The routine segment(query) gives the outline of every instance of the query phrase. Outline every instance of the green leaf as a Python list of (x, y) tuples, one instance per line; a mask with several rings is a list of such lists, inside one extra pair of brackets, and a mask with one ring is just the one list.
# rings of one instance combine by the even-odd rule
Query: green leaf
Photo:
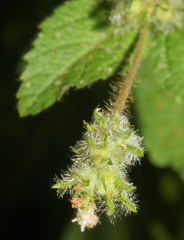
[(64, 3), (64, 5), (56, 9), (53, 15), (42, 23), (40, 27), (41, 31), (36, 39), (33, 43), (33, 49), (25, 55), (25, 59), (28, 63), (21, 77), (22, 84), (17, 94), (17, 98), (19, 99), (18, 108), (21, 117), (30, 114), (35, 115), (50, 106), (59, 99), (70, 86), (74, 86), (80, 88), (99, 79), (106, 79), (114, 74), (119, 66), (125, 54), (128, 50), (136, 34), (137, 30), (128, 33), (122, 37), (121, 35), (114, 35), (114, 29), (103, 20), (108, 18), (108, 10), (105, 4), (101, 4), (96, 0), (75, 0)]
[(183, 32), (178, 30), (173, 33), (166, 35), (162, 34), (157, 34), (153, 40), (153, 42), (150, 57), (151, 62), (154, 76), (157, 81), (159, 85), (165, 88), (171, 92), (175, 97), (178, 102), (184, 102), (184, 46), (184, 36)]
[(134, 146), (129, 144), (126, 144), (127, 149), (133, 153), (134, 154), (140, 157), (143, 157), (144, 155), (143, 151), (137, 147)]
[(119, 123), (119, 118), (115, 115), (114, 114), (112, 119), (114, 123)]
[(126, 184), (123, 185), (123, 190), (130, 191), (132, 191), (136, 189), (136, 187), (134, 186), (130, 186)]
[(106, 199), (107, 208), (108, 206), (107, 216), (111, 216), (114, 212), (114, 205), (112, 200), (107, 196), (106, 195), (105, 201)]
[(86, 129), (91, 132), (92, 131), (96, 130), (94, 129), (96, 128), (89, 124), (86, 124)]
[(70, 146), (70, 150), (71, 149), (73, 153), (78, 154), (79, 154), (79, 150), (76, 148), (72, 146)]
[(144, 137), (144, 144), (146, 148), (147, 153), (150, 160), (153, 164), (159, 167), (170, 167), (177, 171), (184, 180), (184, 146), (183, 148), (184, 140), (184, 108), (183, 104), (176, 103), (173, 99), (173, 96), (163, 89), (158, 86), (156, 80), (155, 74), (155, 70), (153, 69), (149, 58), (142, 63), (137, 77), (140, 81), (139, 85), (134, 91), (136, 100), (135, 103), (137, 115), (139, 119), (140, 123), (140, 127), (141, 133)]
[(103, 134), (101, 140), (102, 144), (101, 142), (102, 147), (106, 147), (108, 144), (108, 134)]
[(123, 204), (131, 211), (135, 213), (137, 213), (137, 210), (135, 204), (132, 202), (127, 198), (126, 198), (124, 194), (121, 194), (121, 198), (120, 199)]
[(53, 189), (59, 189), (63, 188), (68, 187), (74, 184), (75, 183), (71, 181), (69, 182), (59, 182), (53, 185), (52, 188)]
[(132, 135), (133, 131), (133, 129), (130, 129), (126, 131), (123, 135), (123, 139), (127, 139)]

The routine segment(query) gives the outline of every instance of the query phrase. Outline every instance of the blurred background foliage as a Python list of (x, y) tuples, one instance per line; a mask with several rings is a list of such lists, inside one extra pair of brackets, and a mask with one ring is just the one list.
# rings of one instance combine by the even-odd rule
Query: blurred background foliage
[[(109, 81), (103, 82), (98, 81), (89, 88), (77, 91), (71, 88), (61, 101), (49, 109), (34, 117), (20, 119), (17, 112), (15, 94), (20, 84), (19, 76), (24, 66), (22, 55), (30, 49), (32, 40), (36, 37), (39, 23), (52, 13), (53, 9), (60, 4), (61, 0), (16, 0), (5, 2), (5, 6), (1, 8), (1, 56), (0, 61), (1, 71), (0, 104), (1, 109), (0, 120), (1, 142), (0, 193), (0, 239), (5, 240), (71, 240), (114, 239), (118, 240), (122, 239), (127, 240), (139, 239), (144, 240), (184, 240), (184, 184), (175, 172), (168, 168), (156, 168), (148, 161), (149, 155), (148, 151), (140, 166), (135, 166), (129, 176), (137, 187), (137, 197), (139, 201), (139, 213), (118, 219), (115, 225), (111, 224), (105, 215), (100, 217), (101, 222), (95, 229), (81, 233), (79, 227), (70, 221), (76, 216), (66, 197), (62, 200), (56, 197), (55, 191), (51, 190), (51, 186), (55, 174), (60, 175), (60, 169), (65, 170), (69, 164), (70, 146), (80, 139), (83, 129), (82, 120), (90, 121), (93, 109), (98, 105), (103, 104), (103, 100), (108, 98)], [(136, 128), (140, 126), (132, 104), (131, 115), (131, 122), (135, 124)]]

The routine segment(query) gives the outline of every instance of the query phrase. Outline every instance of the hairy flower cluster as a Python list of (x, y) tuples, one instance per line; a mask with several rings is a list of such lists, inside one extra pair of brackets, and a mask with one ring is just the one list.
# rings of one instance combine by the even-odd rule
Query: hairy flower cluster
[(91, 124), (84, 123), (86, 130), (83, 135), (83, 139), (78, 142), (75, 146), (71, 148), (74, 153), (72, 159), (73, 163), (66, 173), (62, 174), (62, 179), (57, 179), (53, 188), (57, 190), (59, 196), (63, 196), (66, 192), (70, 192), (72, 208), (77, 209), (77, 217), (71, 222), (77, 222), (81, 227), (81, 231), (84, 231), (85, 227), (92, 228), (99, 222), (96, 213), (106, 211), (107, 216), (116, 216), (116, 213), (123, 212), (125, 215), (131, 212), (137, 212), (134, 194), (136, 187), (129, 183), (127, 175), (128, 169), (137, 163), (143, 155), (142, 138), (138, 136), (129, 122), (126, 116), (117, 113), (109, 112), (105, 112), (97, 108), (94, 112), (93, 123)]
[(130, 28), (140, 27), (146, 24), (152, 25), (156, 29), (165, 33), (170, 32), (173, 28), (178, 27), (176, 28), (181, 28), (183, 20), (184, 12), (184, 2), (181, 0), (134, 0), (130, 1), (116, 1), (114, 5), (115, 5), (114, 9), (110, 18), (111, 22), (117, 26), (117, 32), (122, 32), (132, 29)]

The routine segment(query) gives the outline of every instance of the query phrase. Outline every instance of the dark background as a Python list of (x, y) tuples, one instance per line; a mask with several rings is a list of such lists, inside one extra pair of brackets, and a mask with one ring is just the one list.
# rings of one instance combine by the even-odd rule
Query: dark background
[[(83, 131), (82, 120), (90, 121), (93, 109), (108, 98), (109, 87), (108, 82), (97, 82), (90, 87), (77, 91), (72, 87), (62, 100), (47, 110), (34, 117), (29, 116), (21, 119), (17, 112), (16, 92), (20, 84), (19, 77), (24, 65), (22, 55), (31, 48), (31, 43), (38, 33), (38, 24), (52, 13), (53, 9), (60, 4), (61, 0), (19, 0), (15, 1), (4, 1), (5, 6), (1, 6), (1, 44), (0, 67), (1, 71), (0, 104), (0, 129), (1, 135), (0, 154), (1, 158), (0, 175), (0, 240), (33, 240), (107, 239), (142, 239), (164, 240), (179, 239), (184, 239), (184, 192), (183, 183), (171, 169), (159, 169), (150, 164), (146, 156), (142, 161), (141, 166), (136, 166), (133, 170), (130, 177), (138, 188), (137, 192), (140, 208), (139, 213), (118, 220), (115, 226), (111, 225), (106, 217), (100, 217), (101, 223), (94, 229), (81, 234), (77, 225), (70, 222), (75, 215), (66, 196), (63, 200), (57, 198), (56, 193), (51, 188), (55, 174), (60, 175), (60, 169), (65, 170), (70, 162), (69, 158), (70, 152), (69, 147), (79, 140)], [(131, 111), (135, 118), (130, 120), (139, 126), (133, 107)]]

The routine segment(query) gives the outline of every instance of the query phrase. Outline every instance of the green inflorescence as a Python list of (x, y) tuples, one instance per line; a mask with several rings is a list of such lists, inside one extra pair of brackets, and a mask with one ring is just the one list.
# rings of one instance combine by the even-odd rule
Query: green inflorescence
[(127, 117), (118, 113), (108, 112), (108, 113), (99, 109), (94, 110), (93, 124), (84, 123), (86, 130), (83, 135), (83, 139), (78, 142), (75, 146), (71, 148), (74, 153), (72, 158), (73, 164), (71, 168), (69, 168), (67, 172), (63, 174), (62, 179), (57, 179), (53, 188), (57, 190), (59, 196), (63, 196), (68, 191), (71, 195), (71, 199), (72, 207), (77, 209), (77, 216), (73, 221), (77, 221), (81, 226), (81, 230), (84, 231), (85, 227), (92, 228), (97, 224), (99, 218), (95, 215), (100, 211), (106, 211), (107, 216), (116, 216), (116, 213), (122, 212), (125, 214), (132, 212), (137, 212), (134, 194), (135, 187), (128, 181), (127, 174), (127, 170), (138, 162), (143, 155), (142, 138), (138, 136), (128, 121)]
[(166, 33), (170, 32), (174, 28), (181, 28), (184, 14), (184, 5), (182, 0), (133, 0), (131, 1), (115, 1), (114, 5), (115, 5), (110, 18), (112, 22), (117, 25), (117, 31), (125, 31), (136, 27), (140, 27), (146, 24), (153, 26), (157, 30)]

